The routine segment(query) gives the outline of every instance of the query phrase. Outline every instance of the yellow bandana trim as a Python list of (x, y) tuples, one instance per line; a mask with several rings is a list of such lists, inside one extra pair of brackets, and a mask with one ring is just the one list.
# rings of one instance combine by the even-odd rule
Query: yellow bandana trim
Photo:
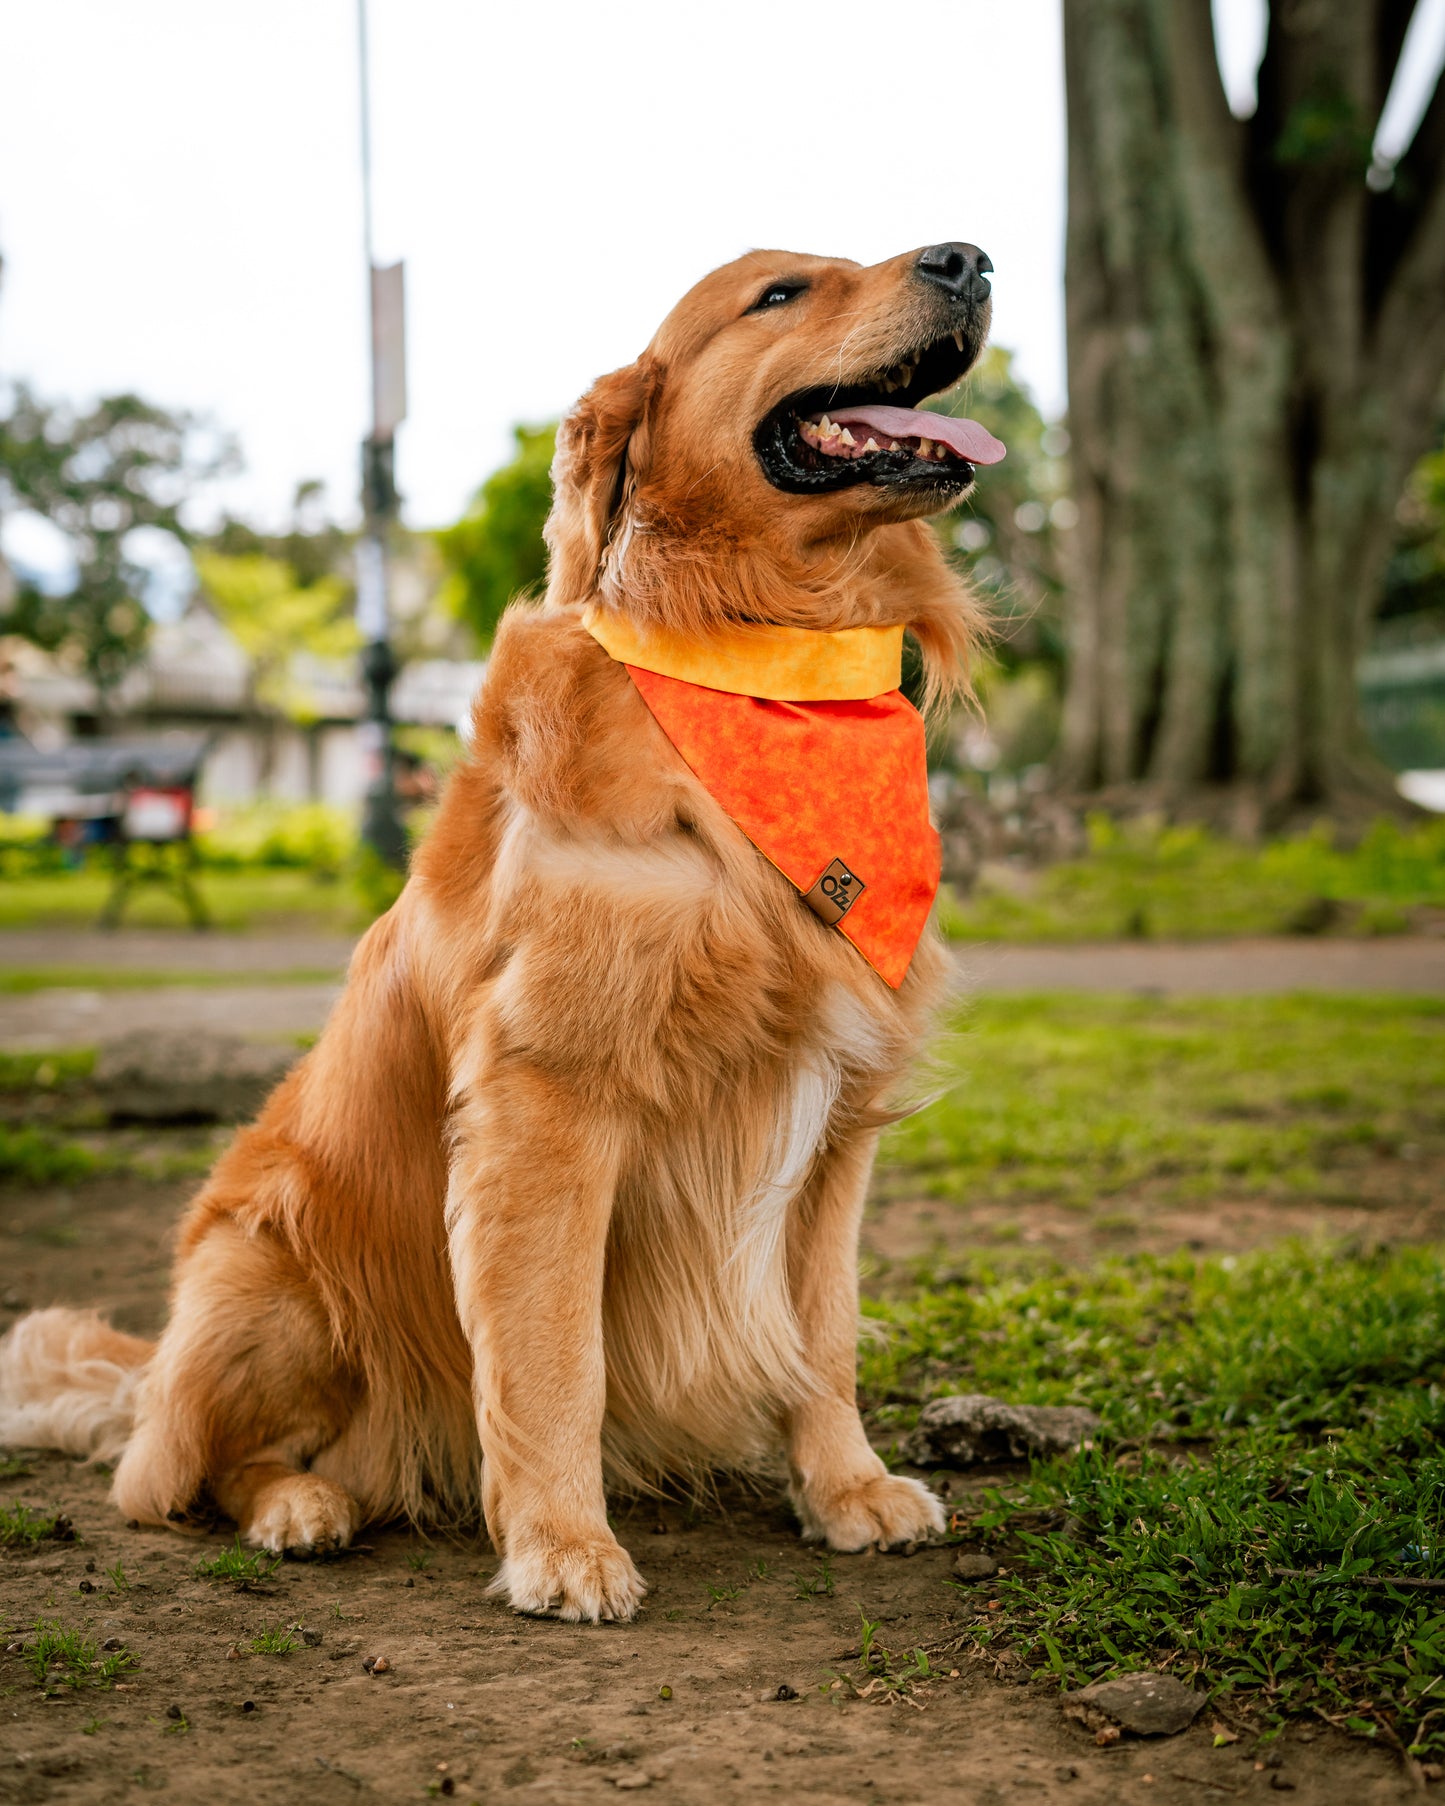
[(588, 607), (581, 624), (617, 662), (709, 689), (767, 700), (799, 702), (870, 699), (900, 688), (903, 626), (862, 627), (827, 632), (772, 624), (726, 629), (702, 641), (665, 628), (643, 628), (618, 615)]

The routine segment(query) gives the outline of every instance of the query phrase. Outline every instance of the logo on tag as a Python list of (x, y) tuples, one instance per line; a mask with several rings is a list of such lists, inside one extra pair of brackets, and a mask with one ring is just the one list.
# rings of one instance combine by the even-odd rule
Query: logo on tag
[(837, 924), (853, 905), (867, 886), (841, 859), (834, 858), (810, 890), (804, 893), (803, 900), (827, 925)]

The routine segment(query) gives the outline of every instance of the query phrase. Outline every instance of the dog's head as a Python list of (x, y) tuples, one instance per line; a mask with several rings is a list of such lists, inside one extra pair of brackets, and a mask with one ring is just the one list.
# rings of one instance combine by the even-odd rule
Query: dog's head
[(954, 384), (978, 358), (991, 312), (988, 258), (973, 245), (949, 242), (865, 268), (848, 260), (756, 251), (708, 275), (673, 309), (638, 362), (601, 379), (561, 425), (555, 469), (556, 499), (548, 530), (556, 589), (565, 599), (581, 599), (599, 587), (628, 590), (629, 547), (666, 540), (797, 570), (830, 549), (855, 547), (864, 530), (933, 514), (955, 502), (973, 482), (974, 466), (1003, 457), (1003, 447), (975, 422), (922, 411), (918, 404)]

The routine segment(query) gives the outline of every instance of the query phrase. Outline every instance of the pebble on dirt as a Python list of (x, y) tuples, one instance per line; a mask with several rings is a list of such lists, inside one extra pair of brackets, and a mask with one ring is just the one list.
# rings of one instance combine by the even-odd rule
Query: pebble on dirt
[(953, 1565), (953, 1573), (960, 1578), (966, 1580), (981, 1580), (991, 1578), (999, 1572), (998, 1563), (988, 1555), (974, 1551), (963, 1551), (956, 1556)]
[(1093, 1684), (1066, 1696), (1064, 1703), (1065, 1715), (1097, 1732), (1114, 1726), (1138, 1736), (1164, 1736), (1177, 1734), (1188, 1728), (1204, 1705), (1207, 1697), (1168, 1675), (1147, 1671)]
[(980, 1462), (1014, 1460), (1071, 1452), (1079, 1448), (1100, 1423), (1097, 1415), (1082, 1407), (1015, 1406), (990, 1396), (965, 1394), (934, 1400), (923, 1408), (916, 1428), (904, 1445), (904, 1458), (922, 1467), (966, 1467)]

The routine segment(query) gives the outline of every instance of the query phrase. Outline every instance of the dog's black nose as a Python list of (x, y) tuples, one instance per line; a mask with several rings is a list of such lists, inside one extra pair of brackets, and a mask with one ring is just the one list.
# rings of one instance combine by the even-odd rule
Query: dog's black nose
[(949, 242), (928, 247), (920, 254), (916, 268), (922, 277), (944, 289), (951, 297), (980, 305), (989, 297), (991, 286), (985, 275), (993, 270), (991, 259), (978, 247), (969, 243)]

